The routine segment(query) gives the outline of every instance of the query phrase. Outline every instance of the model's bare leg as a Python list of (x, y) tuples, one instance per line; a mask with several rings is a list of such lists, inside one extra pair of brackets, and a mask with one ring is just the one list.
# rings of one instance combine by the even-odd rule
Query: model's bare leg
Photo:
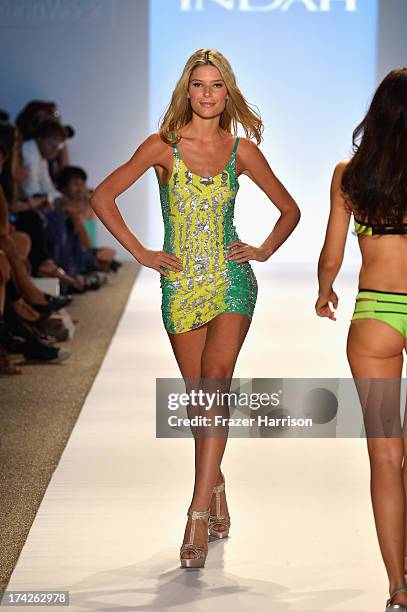
[[(231, 381), (239, 353), (250, 326), (250, 321), (247, 316), (237, 313), (224, 313), (209, 321), (204, 351), (202, 357), (201, 371), (203, 380), (212, 379), (216, 382), (221, 381), (220, 390), (229, 391)], [(215, 499), (212, 495), (213, 487), (221, 482), (220, 467), (227, 441), (227, 427), (223, 432), (213, 435), (206, 435), (201, 439), (199, 456), (192, 507), (208, 508), (210, 503), (210, 510), (212, 515), (216, 514)], [(225, 493), (220, 496), (221, 505), (220, 509), (221, 515), (227, 515), (228, 511)], [(215, 528), (220, 531), (225, 530), (226, 526), (216, 525)], [(213, 390), (219, 387), (216, 383)], [(207, 381), (205, 386), (209, 386)]]
[[(176, 359), (182, 376), (188, 385), (198, 388), (201, 377), (201, 362), (202, 354), (204, 349), (207, 331), (207, 323), (199, 328), (180, 334), (168, 334), (174, 353)], [(201, 443), (201, 438), (195, 436), (195, 470), (197, 467), (197, 459), (200, 453)]]
[[(384, 322), (370, 319), (360, 319), (352, 322), (348, 337), (347, 354), (353, 377), (357, 379), (388, 379), (388, 381), (372, 380), (373, 389), (376, 382), (378, 391), (372, 394), (366, 405), (365, 421), (377, 431), (379, 416), (383, 423), (385, 430), (401, 432), (399, 409), (400, 398), (397, 379), (401, 379), (403, 358), (404, 339), (399, 332)], [(405, 504), (405, 491), (403, 479), (403, 441), (401, 437), (396, 437), (391, 437), (367, 437), (367, 442), (371, 472), (371, 493), (375, 523), (380, 547), (389, 580), (389, 592), (405, 584), (404, 571), (405, 523), (406, 519)], [(394, 603), (407, 604), (407, 593), (398, 593), (394, 599)], [(380, 403), (380, 382), (385, 390), (385, 396)]]
[[(190, 331), (179, 334), (168, 334), (181, 374), (185, 381), (187, 393), (193, 388), (199, 388), (201, 376), (201, 359), (205, 344), (207, 329), (207, 323), (205, 325)], [(199, 519), (196, 523), (196, 535), (195, 539), (197, 543), (206, 546), (207, 540), (207, 522)], [(195, 441), (195, 473), (196, 473), (202, 440), (201, 438), (194, 437)], [(190, 525), (191, 519), (188, 518), (183, 541), (185, 544), (190, 530)], [(195, 557), (191, 552), (186, 551), (183, 555), (186, 559)]]
[[(219, 315), (206, 324), (200, 340), (204, 341), (204, 345), (200, 344), (197, 350), (198, 338), (193, 338), (191, 347), (191, 333), (197, 332), (203, 328), (180, 334), (170, 335), (171, 343), (184, 379), (186, 377), (183, 372), (190, 372), (188, 377), (198, 380), (196, 365), (193, 369), (191, 363), (191, 348), (194, 356), (194, 364), (197, 352), (201, 351), (200, 375), (201, 379), (221, 379), (225, 386), (224, 390), (228, 390), (238, 355), (250, 325), (249, 318), (238, 313), (224, 313)], [(195, 479), (193, 496), (190, 507), (195, 510), (205, 510), (209, 508), (214, 486), (219, 482), (219, 470), (227, 439), (226, 435), (217, 435), (211, 436), (205, 435), (200, 438), (195, 438), (196, 453), (195, 458)], [(207, 548), (207, 521), (196, 521), (196, 542)], [(226, 497), (221, 494), (221, 513), (227, 513)], [(188, 519), (184, 539), (185, 543), (190, 529), (190, 519)], [(194, 557), (193, 553), (185, 552), (184, 557)], [(215, 513), (214, 509), (210, 510)]]

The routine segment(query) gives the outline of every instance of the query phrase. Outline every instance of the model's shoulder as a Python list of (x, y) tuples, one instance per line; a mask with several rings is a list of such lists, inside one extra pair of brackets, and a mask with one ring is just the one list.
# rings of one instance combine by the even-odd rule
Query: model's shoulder
[(351, 160), (347, 158), (342, 160), (337, 163), (334, 169), (334, 176), (339, 177), (341, 177), (345, 169)]
[(257, 144), (253, 140), (243, 137), (239, 138), (239, 145), (237, 151), (238, 159), (242, 167), (246, 169), (250, 169), (255, 167), (263, 162), (263, 155)]
[(146, 148), (150, 149), (156, 152), (161, 150), (163, 151), (167, 150), (169, 145), (162, 139), (159, 132), (152, 133), (143, 141), (142, 146)]
[(258, 149), (258, 145), (252, 140), (245, 137), (239, 137), (239, 147), (240, 149), (248, 152), (253, 151)]
[(159, 163), (168, 158), (171, 147), (166, 143), (162, 140), (159, 133), (151, 133), (145, 139), (138, 147), (135, 154), (144, 156), (148, 161), (155, 164)]
[(249, 161), (251, 159), (257, 159), (261, 154), (260, 150), (256, 142), (245, 137), (240, 137), (239, 140), (238, 150), (238, 154), (240, 159)]

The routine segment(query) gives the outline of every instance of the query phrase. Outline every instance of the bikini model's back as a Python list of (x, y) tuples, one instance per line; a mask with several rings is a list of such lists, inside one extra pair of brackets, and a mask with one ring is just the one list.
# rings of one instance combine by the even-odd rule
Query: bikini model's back
[(407, 234), (388, 234), (386, 235), (358, 235), (359, 243), (362, 259), (362, 263), (359, 275), (359, 287), (369, 287), (386, 291), (407, 293)]

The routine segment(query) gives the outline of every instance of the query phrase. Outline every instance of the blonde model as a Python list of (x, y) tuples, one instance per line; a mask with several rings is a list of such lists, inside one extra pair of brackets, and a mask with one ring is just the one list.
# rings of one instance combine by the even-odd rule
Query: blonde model
[[(263, 127), (259, 116), (249, 106), (238, 87), (229, 61), (218, 50), (200, 49), (188, 59), (157, 133), (151, 134), (138, 148), (129, 161), (118, 168), (98, 186), (92, 199), (92, 207), (102, 222), (139, 263), (160, 273), (162, 296), (162, 319), (180, 370), (189, 390), (206, 380), (220, 381), (223, 391), (230, 384), (237, 358), (250, 325), (257, 297), (258, 284), (249, 260), (266, 262), (294, 230), (300, 216), (297, 205), (273, 172), (258, 147)], [(212, 429), (211, 434), (195, 435), (195, 481), (180, 557), (182, 567), (203, 567), (208, 549), (208, 532), (219, 539), (229, 534), (230, 520), (225, 493), (225, 483), (220, 467), (228, 435), (218, 434)], [(152, 250), (142, 245), (121, 218), (115, 199), (150, 168), (155, 169), (161, 201), (165, 235), (163, 250)], [(233, 223), (234, 206), (241, 173), (245, 174), (265, 192), (281, 214), (271, 233), (259, 247), (252, 246), (240, 240)], [(239, 138), (236, 134), (239, 122), (248, 138)]]

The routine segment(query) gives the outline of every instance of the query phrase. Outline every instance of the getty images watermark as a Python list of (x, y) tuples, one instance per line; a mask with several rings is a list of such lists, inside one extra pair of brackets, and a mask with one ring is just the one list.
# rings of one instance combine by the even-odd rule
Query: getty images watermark
[(277, 379), (203, 379), (199, 380), (156, 378), (156, 437), (205, 437), (209, 436), (254, 437), (407, 437), (407, 424), (404, 428), (405, 380), (395, 379), (354, 379), (350, 378), (320, 379), (281, 378)]
[(268, 414), (258, 414), (254, 417), (237, 416), (233, 417), (215, 413), (211, 416), (215, 408), (229, 406), (232, 401), (235, 407), (249, 407), (253, 412), (265, 407), (272, 408), (280, 405), (280, 397), (282, 389), (275, 393), (240, 393), (216, 390), (209, 392), (202, 389), (191, 389), (190, 391), (181, 393), (173, 392), (168, 395), (168, 410), (175, 411), (183, 407), (201, 408), (200, 413), (189, 418), (171, 414), (168, 418), (168, 422), (171, 427), (178, 426), (201, 426), (208, 427), (212, 425), (216, 426), (245, 427), (254, 425), (274, 427), (294, 426), (312, 426), (312, 418), (292, 418), (288, 415), (279, 417)]

